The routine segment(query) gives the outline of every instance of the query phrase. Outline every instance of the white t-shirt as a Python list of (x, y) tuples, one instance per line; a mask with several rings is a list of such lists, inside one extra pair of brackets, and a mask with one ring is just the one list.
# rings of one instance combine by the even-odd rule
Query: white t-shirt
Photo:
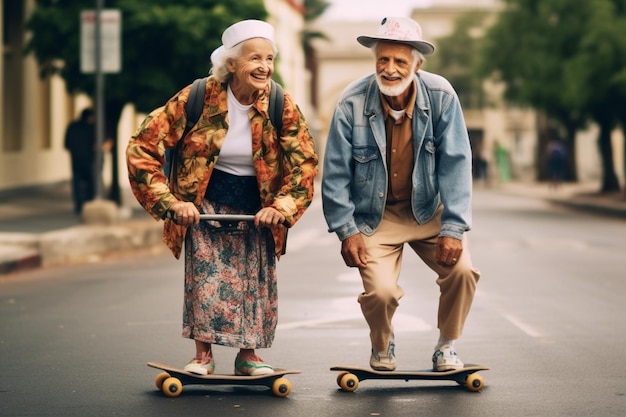
[(252, 155), (252, 140), (250, 120), (248, 116), (248, 111), (253, 105), (241, 105), (232, 92), (230, 86), (228, 86), (227, 93), (227, 99), (229, 127), (223, 143), (215, 168), (228, 173), (239, 176), (255, 176), (256, 173), (253, 166)]

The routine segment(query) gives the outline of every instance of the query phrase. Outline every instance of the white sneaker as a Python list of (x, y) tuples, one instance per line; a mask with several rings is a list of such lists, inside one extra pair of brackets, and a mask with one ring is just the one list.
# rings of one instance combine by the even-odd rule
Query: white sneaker
[(463, 362), (460, 360), (456, 352), (452, 346), (449, 345), (445, 345), (440, 348), (434, 353), (432, 358), (433, 366), (433, 370), (438, 371), (446, 371), (462, 369), (464, 366)]
[(214, 373), (215, 367), (215, 363), (212, 357), (204, 353), (200, 356), (195, 356), (183, 369), (188, 372), (200, 375), (209, 375)]
[(372, 349), (370, 360), (370, 364), (371, 368), (377, 371), (394, 371), (396, 368), (396, 359), (394, 350), (395, 348), (395, 344), (393, 340), (389, 342), (387, 351), (382, 352), (378, 352)]

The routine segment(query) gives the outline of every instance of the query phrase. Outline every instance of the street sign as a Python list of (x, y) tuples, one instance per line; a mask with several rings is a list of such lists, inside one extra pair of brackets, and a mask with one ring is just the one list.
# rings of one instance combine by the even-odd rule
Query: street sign
[[(117, 9), (103, 9), (100, 13), (100, 18), (101, 38), (100, 43), (101, 71), (104, 73), (117, 73), (121, 71), (121, 12)], [(81, 25), (81, 37), (80, 41), (81, 55), (81, 72), (86, 73), (96, 73), (96, 61), (95, 57), (96, 45), (96, 16), (97, 14), (95, 10), (83, 10), (80, 15)]]

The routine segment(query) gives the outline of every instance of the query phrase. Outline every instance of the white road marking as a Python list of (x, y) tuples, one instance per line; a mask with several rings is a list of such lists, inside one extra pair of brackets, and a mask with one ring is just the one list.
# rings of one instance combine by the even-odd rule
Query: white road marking
[(529, 336), (535, 338), (541, 338), (542, 334), (530, 325), (526, 323), (520, 319), (512, 315), (503, 313), (502, 316), (512, 324), (520, 330)]

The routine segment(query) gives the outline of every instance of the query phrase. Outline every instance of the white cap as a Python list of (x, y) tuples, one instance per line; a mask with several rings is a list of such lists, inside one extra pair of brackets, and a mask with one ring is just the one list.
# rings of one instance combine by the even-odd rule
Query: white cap
[(222, 35), (222, 45), (211, 54), (211, 60), (214, 64), (219, 59), (219, 55), (224, 51), (230, 49), (244, 41), (255, 38), (264, 38), (271, 42), (274, 47), (274, 30), (273, 26), (266, 22), (259, 20), (250, 19), (241, 21), (234, 24), (225, 29)]
[(273, 44), (274, 42), (274, 30), (273, 26), (266, 22), (258, 20), (243, 20), (228, 27), (222, 34), (222, 43), (225, 49), (230, 49), (236, 45), (246, 40), (254, 38), (264, 38), (268, 40)]

